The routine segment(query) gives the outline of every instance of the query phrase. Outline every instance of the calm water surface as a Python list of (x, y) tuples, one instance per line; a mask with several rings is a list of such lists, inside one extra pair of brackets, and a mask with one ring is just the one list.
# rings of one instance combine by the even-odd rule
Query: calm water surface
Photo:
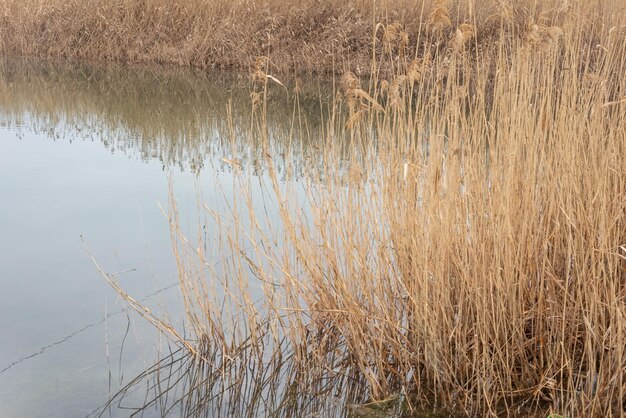
[[(197, 198), (200, 189), (203, 202), (219, 211), (228, 212), (227, 202), (232, 193), (232, 167), (222, 159), (239, 159), (252, 178), (264, 178), (263, 167), (254, 159), (256, 144), (238, 133), (239, 127), (249, 122), (251, 109), (249, 83), (211, 74), (163, 70), (96, 68), (74, 65), (16, 61), (0, 63), (0, 417), (68, 417), (97, 416), (111, 395), (155, 361), (159, 354), (168, 351), (167, 340), (131, 310), (105, 282), (91, 258), (90, 253), (107, 273), (114, 273), (124, 289), (159, 313), (179, 323), (182, 315), (168, 221), (161, 208), (167, 212), (171, 181), (183, 228), (193, 234), (198, 225)], [(299, 143), (295, 154), (277, 139), (272, 148), (276, 156), (288, 157), (297, 182), (298, 167), (316, 160), (307, 143)], [(267, 123), (276, 137), (290, 129), (290, 107), (275, 106)], [(103, 416), (129, 416), (129, 410), (114, 405)], [(226, 140), (227, 129), (234, 130), (238, 141)], [(234, 122), (228, 127), (225, 123), (228, 108)], [(317, 100), (314, 96), (305, 106), (315, 108)], [(160, 416), (162, 412), (157, 409), (143, 416)], [(146, 394), (138, 391), (136, 398), (140, 404)]]

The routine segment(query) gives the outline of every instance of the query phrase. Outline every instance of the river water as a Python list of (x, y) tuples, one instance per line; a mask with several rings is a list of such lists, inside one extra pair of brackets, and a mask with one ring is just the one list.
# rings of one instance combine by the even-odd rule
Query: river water
[[(251, 120), (250, 84), (246, 79), (173, 69), (105, 68), (63, 63), (46, 63), (19, 60), (0, 63), (0, 417), (65, 417), (98, 416), (111, 396), (173, 347), (151, 325), (134, 313), (107, 283), (99, 269), (113, 276), (128, 293), (176, 324), (183, 316), (167, 215), (172, 197), (176, 202), (181, 228), (192, 235), (198, 230), (198, 219), (203, 219), (201, 235), (211, 229), (198, 210), (199, 199), (215, 210), (227, 213), (233, 192), (233, 171), (244, 167), (252, 179), (263, 179), (265, 174), (258, 160), (254, 142), (240, 133)], [(275, 139), (270, 148), (278, 161), (289, 158), (295, 184), (299, 167), (311, 159), (307, 143), (287, 144)], [(266, 124), (277, 139), (293, 127), (289, 100), (276, 100)], [(133, 399), (139, 404), (147, 395), (140, 391), (105, 409), (104, 416), (128, 416)], [(309, 98), (301, 100), (307, 114), (318, 115), (319, 96), (313, 87)], [(142, 416), (162, 416), (158, 407)], [(315, 130), (315, 116), (306, 127)]]

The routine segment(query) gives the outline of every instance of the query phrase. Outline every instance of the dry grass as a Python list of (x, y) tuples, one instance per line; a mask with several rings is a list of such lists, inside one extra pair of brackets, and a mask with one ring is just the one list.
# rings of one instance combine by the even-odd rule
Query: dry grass
[[(261, 149), (269, 175), (267, 183), (253, 185), (244, 175), (239, 179), (240, 199), (233, 204), (232, 218), (210, 244), (212, 251), (182, 234), (174, 207), (170, 218), (188, 324), (196, 339), (185, 343), (206, 376), (194, 389), (236, 396), (228, 406), (250, 412), (254, 404), (287, 416), (282, 399), (328, 395), (377, 404), (400, 398), (406, 414), (420, 407), (442, 406), (469, 415), (498, 415), (554, 412), (566, 416), (624, 416), (626, 412), (626, 109), (626, 29), (617, 23), (625, 17), (618, 1), (579, 2), (541, 10), (500, 1), (496, 14), (486, 15), (483, 9), (453, 10), (444, 2), (435, 3), (440, 10), (417, 12), (425, 18), (410, 22), (372, 25), (366, 34), (376, 34), (367, 65), (373, 75), (368, 88), (355, 74), (345, 73), (322, 138), (323, 175), (310, 176), (305, 199), (277, 173), (271, 149)], [(268, 144), (266, 87), (274, 79), (257, 76), (256, 111), (249, 134)], [(259, 187), (272, 194), (280, 223), (254, 204), (253, 193)], [(210, 252), (235, 254), (221, 269), (213, 269)], [(192, 408), (214, 407), (215, 395), (197, 396)], [(255, 301), (253, 289), (262, 289), (264, 297)], [(480, 43), (489, 33), (491, 44)]]
[(388, 52), (397, 59), (417, 56), (434, 41), (439, 48), (448, 48), (448, 39), (453, 38), (455, 45), (474, 39), (477, 48), (492, 49), (503, 31), (507, 37), (519, 37), (529, 25), (536, 26), (539, 33), (528, 36), (539, 41), (546, 37), (542, 28), (556, 18), (576, 14), (595, 15), (587, 23), (586, 33), (591, 38), (597, 35), (601, 25), (608, 24), (619, 2), (481, 0), (465, 2), (407, 0), (399, 1), (379, 1), (353, 0), (342, 2), (327, 0), (284, 1), (276, 0), (179, 0), (174, 2), (166, 0), (1, 0), (0, 5), (0, 53), (4, 55), (30, 55), (100, 61), (141, 62), (170, 64), (203, 68), (251, 68), (257, 56), (268, 56), (274, 71), (282, 73), (341, 73), (348, 70), (365, 75), (371, 71), (372, 31), (375, 23), (384, 22), (385, 31), (377, 30), (375, 50)]

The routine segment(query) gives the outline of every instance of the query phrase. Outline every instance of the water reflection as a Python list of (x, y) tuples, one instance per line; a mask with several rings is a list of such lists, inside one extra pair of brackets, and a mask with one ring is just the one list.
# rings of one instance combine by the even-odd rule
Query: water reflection
[[(210, 186), (203, 196), (215, 211), (234, 216), (231, 203), (241, 189), (221, 186), (234, 182), (242, 171), (258, 182), (248, 188), (251, 205), (258, 205), (271, 223), (279, 209), (265, 206), (267, 155), (285, 186), (303, 192), (299, 182), (303, 173), (318, 178), (323, 176), (323, 141), (333, 137), (322, 127), (329, 111), (323, 104), (332, 96), (330, 86), (319, 82), (299, 85), (298, 91), (273, 85), (268, 91), (267, 112), (259, 112), (250, 94), (260, 90), (243, 77), (175, 69), (100, 67), (76, 64), (12, 60), (0, 62), (0, 157), (10, 155), (10, 164), (0, 164), (0, 190), (8, 215), (0, 219), (5, 241), (0, 243), (0, 252), (10, 261), (0, 264), (0, 283), (12, 297), (0, 298), (0, 314), (14, 318), (0, 323), (8, 331), (26, 328), (41, 330), (35, 339), (0, 337), (0, 352), (8, 364), (0, 364), (0, 415), (22, 412), (32, 416), (66, 416), (71, 404), (78, 415), (126, 416), (130, 413), (145, 416), (298, 416), (312, 414), (336, 416), (354, 413), (345, 405), (365, 403), (367, 394), (354, 388), (361, 385), (362, 375), (335, 375), (319, 368), (317, 359), (297, 363), (302, 368), (295, 370), (285, 355), (309, 355), (301, 349), (281, 345), (281, 350), (269, 350), (259, 357), (249, 347), (234, 357), (207, 348), (214, 362), (201, 361), (174, 346), (155, 350), (162, 359), (154, 365), (150, 353), (136, 361), (146, 345), (152, 348), (159, 336), (145, 330), (147, 321), (132, 324), (137, 346), (129, 348), (126, 340), (132, 317), (127, 308), (101, 309), (102, 296), (113, 298), (100, 277), (96, 286), (82, 278), (97, 275), (78, 237), (85, 235), (107, 271), (130, 271), (134, 280), (122, 279), (124, 288), (143, 303), (152, 304), (154, 296), (162, 296), (172, 318), (185, 317), (179, 298), (163, 294), (178, 287), (168, 227), (154, 200), (177, 199), (178, 210), (186, 215), (179, 225), (201, 223), (202, 229), (195, 238), (206, 243), (212, 239), (214, 275), (220, 276), (220, 257), (233, 256), (219, 242), (218, 226), (199, 214), (196, 185)], [(30, 262), (38, 244), (55, 250), (39, 255), (37, 266)], [(58, 376), (81, 372), (82, 376), (59, 385)], [(119, 350), (119, 371), (110, 362), (114, 347)], [(106, 407), (94, 409), (107, 394), (115, 394)], [(56, 389), (56, 412), (47, 414), (50, 404)], [(173, 196), (167, 186), (173, 176), (177, 188)], [(106, 364), (101, 353), (103, 334), (106, 338)], [(27, 308), (40, 291), (38, 307)], [(113, 247), (113, 257), (104, 256), (106, 247)], [(50, 376), (37, 374), (42, 368), (50, 369)], [(245, 229), (247, 220), (239, 219), (239, 228)], [(30, 287), (15, 291), (22, 281)], [(121, 357), (134, 358), (130, 367)], [(401, 403), (393, 403), (391, 409), (401, 408)], [(24, 238), (38, 236), (37, 242)], [(58, 306), (66, 308), (61, 316)]]
[[(318, 368), (313, 358), (296, 369), (289, 360), (289, 355), (274, 353), (271, 358), (260, 359), (245, 350), (240, 353), (240, 358), (214, 363), (190, 355), (183, 349), (176, 349), (139, 375), (118, 392), (103, 408), (97, 411), (98, 416), (105, 416), (113, 409), (125, 408), (133, 416), (151, 416), (155, 414), (163, 416), (206, 417), (249, 417), (266, 416), (285, 417), (306, 416), (329, 417), (352, 416), (385, 417), (404, 415), (402, 398), (395, 398), (369, 407), (363, 389), (366, 385), (357, 372), (352, 375), (338, 374)], [(137, 392), (145, 395), (143, 401), (136, 399)]]
[[(30, 60), (5, 60), (0, 63), (0, 289), (0, 416), (62, 417), (87, 415), (134, 376), (147, 368), (161, 351), (159, 333), (119, 303), (87, 255), (81, 236), (107, 272), (124, 271), (118, 277), (127, 291), (160, 312), (166, 307), (171, 318), (184, 318), (177, 289), (177, 274), (167, 222), (158, 205), (166, 207), (170, 194), (167, 181), (173, 181), (182, 223), (191, 231), (199, 220), (196, 196), (198, 184), (204, 189), (202, 197), (217, 211), (226, 212), (235, 191), (229, 186), (236, 170), (262, 181), (264, 174), (264, 152), (270, 152), (278, 170), (295, 181), (306, 164), (320, 164), (316, 142), (323, 111), (324, 85), (310, 85), (298, 96), (281, 88), (271, 90), (265, 130), (257, 136), (249, 135), (251, 125), (264, 123), (252, 107), (250, 81), (225, 75), (167, 69), (105, 68), (74, 64), (34, 62)], [(108, 407), (105, 416), (127, 416), (129, 411), (121, 407)], [(124, 397), (125, 401), (145, 399), (145, 392)], [(215, 226), (201, 218), (208, 236)], [(160, 416), (164, 408), (144, 415)], [(300, 108), (299, 117), (294, 117), (293, 108)]]
[[(131, 416), (151, 416), (156, 413), (162, 416), (203, 417), (314, 417), (385, 418), (411, 416), (421, 418), (461, 417), (461, 413), (444, 410), (421, 410), (410, 407), (405, 393), (401, 392), (388, 398), (373, 402), (367, 389), (366, 378), (354, 368), (341, 368), (340, 364), (350, 362), (349, 358), (331, 354), (329, 358), (321, 359), (303, 347), (315, 345), (315, 341), (324, 344), (322, 336), (311, 334), (309, 340), (301, 347), (292, 347), (282, 352), (274, 352), (268, 356), (256, 353), (257, 347), (253, 341), (241, 350), (235, 358), (211, 357), (208, 361), (192, 356), (182, 348), (174, 350), (134, 379), (123, 388), (102, 408), (97, 411), (98, 416), (105, 416), (113, 408), (125, 408)], [(292, 356), (302, 356), (300, 365), (296, 367), (290, 360)], [(210, 352), (209, 340), (200, 342), (200, 347)], [(145, 395), (143, 402), (134, 395), (138, 392)]]
[[(261, 139), (249, 136), (250, 126), (255, 123), (251, 94), (255, 88), (246, 77), (179, 69), (100, 67), (63, 63), (45, 63), (22, 59), (0, 61), (0, 123), (5, 126), (20, 127), (44, 133), (53, 138), (100, 141), (112, 152), (123, 152), (145, 160), (158, 159), (165, 168), (177, 167), (196, 171), (202, 168), (208, 156), (231, 159), (235, 156), (259, 171), (261, 163), (253, 151)], [(316, 147), (323, 113), (321, 103), (328, 99), (329, 83), (312, 82), (305, 84), (298, 83), (298, 91), (271, 86), (266, 120), (273, 155), (294, 157), (311, 156)]]

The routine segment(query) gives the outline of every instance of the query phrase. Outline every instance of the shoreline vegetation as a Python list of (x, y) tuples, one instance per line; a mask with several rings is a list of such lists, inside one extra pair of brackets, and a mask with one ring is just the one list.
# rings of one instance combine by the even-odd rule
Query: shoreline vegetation
[[(218, 406), (222, 415), (323, 415), (330, 400), (381, 408), (393, 403), (396, 416), (443, 408), (449, 414), (500, 416), (563, 416), (618, 417), (626, 415), (626, 44), (626, 12), (621, 1), (469, 1), (458, 7), (451, 2), (351, 2), (279, 2), (113, 1), (5, 0), (1, 9), (2, 53), (130, 62), (149, 62), (244, 69), (251, 77), (249, 129), (227, 129), (234, 144), (241, 134), (258, 144), (268, 181), (254, 183), (244, 169), (233, 187), (239, 190), (231, 215), (207, 210), (223, 227), (208, 235), (183, 233), (173, 200), (169, 218), (186, 315), (184, 331), (134, 300), (111, 275), (102, 274), (128, 303), (181, 347), (190, 363), (183, 399), (175, 402), (197, 417)], [(315, 139), (325, 176), (306, 176), (306, 206), (276, 168), (267, 121), (269, 87), (283, 89), (279, 74), (337, 74), (332, 102)], [(292, 99), (291, 136), (310, 116), (298, 109), (298, 83), (284, 89)], [(267, 215), (267, 206), (252, 204), (259, 187), (280, 216), (277, 223)], [(156, 384), (167, 402), (176, 390)], [(211, 257), (231, 255), (217, 270)], [(251, 288), (262, 289), (263, 298), (254, 297)]]
[[(249, 71), (254, 68), (257, 56), (268, 57), (272, 72), (284, 75), (323, 74), (340, 75), (348, 71), (364, 76), (372, 74), (372, 54), (389, 53), (395, 60), (412, 59), (423, 55), (425, 50), (436, 48), (440, 55), (445, 54), (472, 31), (471, 47), (479, 53), (497, 50), (501, 36), (512, 39), (527, 37), (529, 30), (538, 25), (539, 32), (529, 36), (541, 38), (559, 36), (561, 32), (550, 22), (562, 21), (566, 15), (584, 15), (584, 28), (579, 28), (591, 45), (595, 46), (610, 27), (619, 25), (623, 7), (618, 1), (587, 2), (579, 1), (540, 1), (476, 0), (467, 2), (403, 0), (351, 0), (347, 1), (321, 0), (288, 1), (270, 0), (101, 0), (79, 1), (51, 0), (3, 0), (0, 4), (0, 54), (72, 59), (88, 61), (176, 65), (206, 69), (217, 68)], [(396, 37), (399, 41), (392, 50), (384, 51), (384, 41)], [(554, 28), (545, 32), (543, 26)]]

